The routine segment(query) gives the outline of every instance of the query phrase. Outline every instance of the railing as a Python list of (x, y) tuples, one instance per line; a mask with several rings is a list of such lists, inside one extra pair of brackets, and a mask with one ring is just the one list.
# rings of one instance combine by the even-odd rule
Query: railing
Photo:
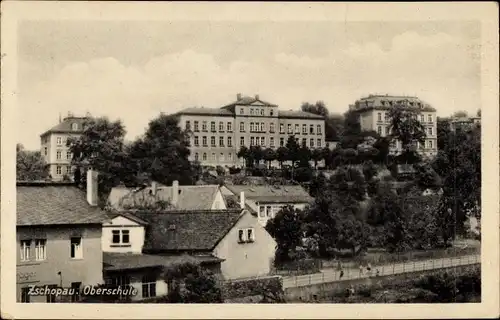
[(285, 288), (305, 286), (315, 284), (359, 279), (376, 277), (378, 272), (378, 276), (385, 276), (439, 269), (477, 264), (481, 262), (481, 255), (469, 255), (465, 256), (417, 261), (389, 264), (373, 267), (369, 272), (365, 267), (361, 270), (353, 268), (345, 269), (341, 278), (341, 271), (336, 269), (326, 269), (319, 273), (297, 276), (293, 276), (283, 277), (283, 287)]

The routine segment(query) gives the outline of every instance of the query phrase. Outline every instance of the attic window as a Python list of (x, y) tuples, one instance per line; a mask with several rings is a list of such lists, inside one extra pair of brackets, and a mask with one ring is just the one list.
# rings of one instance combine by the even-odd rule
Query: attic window
[(72, 123), (71, 127), (73, 131), (77, 131), (78, 129), (78, 124), (76, 123)]

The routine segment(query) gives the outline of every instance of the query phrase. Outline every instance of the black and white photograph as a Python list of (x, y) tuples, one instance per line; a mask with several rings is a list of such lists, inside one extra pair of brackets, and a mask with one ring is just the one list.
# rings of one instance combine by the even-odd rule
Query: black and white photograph
[[(498, 315), (498, 181), (498, 29), (494, 3), (404, 4), (387, 4), (335, 3), (134, 3), (68, 2), (60, 4), (27, 1), (22, 5), (2, 2), (2, 14), (15, 29), (2, 28), (2, 274), (3, 318), (14, 319), (13, 314), (34, 305), (50, 312), (68, 310), (62, 317), (92, 317), (77, 310), (97, 309), (119, 305), (124, 319), (146, 304), (162, 305), (209, 304), (244, 304), (257, 316), (259, 309), (322, 304), (317, 309), (344, 306), (343, 316), (369, 306), (411, 306), (427, 304), (420, 316), (433, 316), (432, 307), (472, 307), (471, 316)], [(315, 318), (314, 309), (310, 309), (304, 316)], [(20, 13), (32, 3), (31, 13)], [(7, 36), (16, 40), (6, 45)]]

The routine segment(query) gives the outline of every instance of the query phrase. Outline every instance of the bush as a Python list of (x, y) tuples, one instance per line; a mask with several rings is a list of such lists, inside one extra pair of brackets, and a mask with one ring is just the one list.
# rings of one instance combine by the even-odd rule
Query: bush
[(232, 299), (250, 296), (260, 295), (264, 298), (262, 302), (285, 302), (284, 298), (284, 294), (281, 277), (277, 276), (263, 278), (232, 281), (226, 281), (222, 286), (223, 297), (226, 299), (230, 298)]
[(321, 266), (321, 260), (315, 259), (301, 259), (299, 260), (294, 260), (286, 262), (277, 263), (276, 268), (282, 271), (287, 271), (291, 273), (296, 275), (305, 274), (316, 273), (320, 272)]
[(239, 168), (232, 166), (233, 167), (229, 167), (229, 172), (231, 175), (235, 174), (239, 174), (242, 170), (243, 169)]
[(221, 166), (217, 166), (216, 169), (217, 175), (222, 176), (224, 176), (226, 172), (226, 170)]

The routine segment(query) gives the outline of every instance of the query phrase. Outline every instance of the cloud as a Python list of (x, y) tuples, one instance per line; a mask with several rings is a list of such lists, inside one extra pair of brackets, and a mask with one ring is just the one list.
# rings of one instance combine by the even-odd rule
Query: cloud
[[(39, 148), (39, 134), (56, 124), (59, 113), (70, 111), (76, 114), (83, 114), (88, 111), (95, 115), (106, 115), (113, 119), (119, 118), (123, 120), (131, 139), (143, 133), (148, 121), (158, 115), (160, 111), (171, 113), (190, 106), (217, 107), (234, 100), (236, 93), (249, 94), (259, 94), (263, 99), (279, 104), (282, 109), (299, 109), (301, 102), (323, 100), (332, 112), (344, 112), (350, 103), (362, 96), (371, 93), (380, 93), (417, 95), (435, 106), (444, 114), (463, 109), (473, 112), (480, 106), (479, 79), (479, 63), (474, 59), (479, 49), (470, 43), (463, 43), (461, 39), (444, 34), (425, 36), (410, 31), (394, 37), (388, 50), (384, 50), (376, 41), (340, 47), (325, 56), (302, 56), (292, 52), (276, 52), (266, 59), (242, 60), (230, 61), (223, 65), (217, 61), (212, 54), (188, 50), (157, 56), (142, 64), (125, 64), (112, 57), (105, 57), (66, 65), (53, 75), (33, 85), (22, 88), (20, 96), (21, 108), (21, 122), (26, 129), (19, 130), (20, 140), (29, 148)], [(35, 76), (38, 69), (26, 63), (22, 70), (22, 77)]]

